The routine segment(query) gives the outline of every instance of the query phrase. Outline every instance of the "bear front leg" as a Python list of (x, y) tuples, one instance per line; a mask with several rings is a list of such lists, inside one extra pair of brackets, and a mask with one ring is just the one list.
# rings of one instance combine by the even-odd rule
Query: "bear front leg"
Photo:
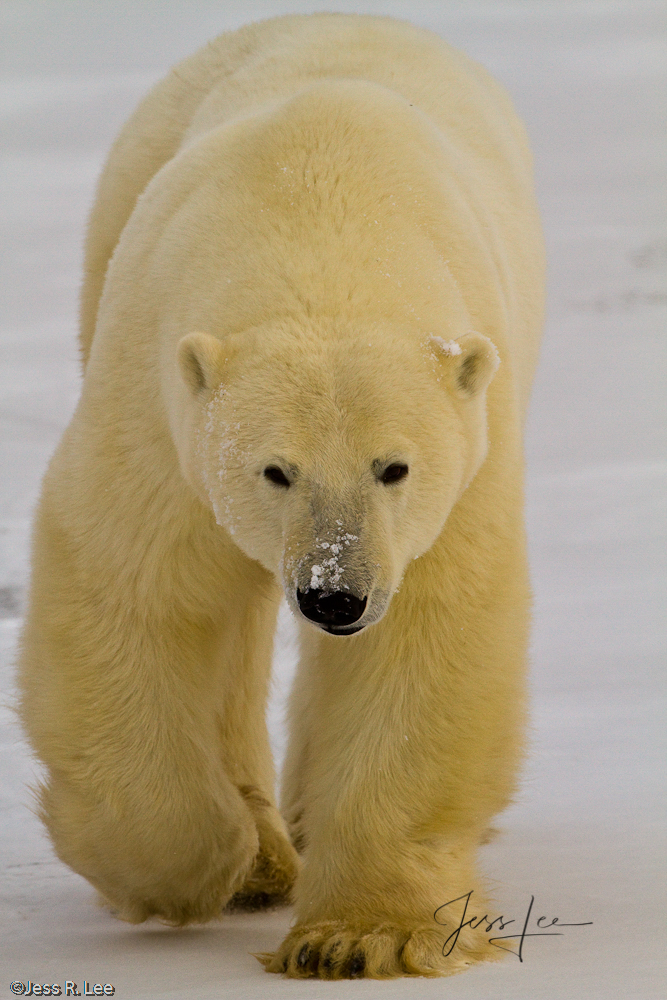
[(486, 926), (494, 916), (476, 868), (476, 850), (491, 817), (509, 801), (521, 752), (524, 702), (525, 608), (520, 595), (505, 587), (508, 601), (493, 608), (495, 623), (483, 620), (491, 613), (492, 601), (467, 613), (448, 602), (424, 601), (424, 588), (415, 588), (420, 602), (411, 602), (408, 578), (384, 621), (349, 640), (304, 631), (303, 654), (293, 703), (295, 728), (286, 766), (285, 800), (303, 847), (303, 868), (295, 887), (296, 923), (275, 955), (261, 956), (266, 969), (296, 977), (342, 978), (451, 975), (476, 961), (502, 958)]
[[(284, 897), (296, 874), (297, 859), (274, 803), (273, 769), (264, 716), (278, 589), (268, 585), (258, 569), (235, 568), (232, 557), (210, 544), (193, 559), (192, 540), (185, 536), (185, 553), (160, 551), (161, 584), (136, 593), (143, 580), (121, 574), (130, 562), (116, 530), (116, 548), (103, 545), (90, 561), (98, 571), (84, 578), (62, 525), (62, 515), (43, 500), (34, 540), (39, 556), (34, 565), (30, 606), (23, 635), (20, 675), (23, 720), (33, 746), (48, 772), (41, 794), (41, 813), (59, 857), (91, 882), (118, 915), (135, 923), (153, 915), (175, 925), (210, 919), (238, 892), (257, 901)], [(220, 589), (230, 595), (226, 604), (212, 604)], [(119, 550), (118, 566), (105, 565), (105, 559)], [(199, 602), (186, 605), (184, 593), (197, 593)], [(175, 565), (180, 572), (167, 576), (168, 565)], [(235, 571), (232, 585), (224, 576)], [(151, 562), (144, 554), (142, 568)]]

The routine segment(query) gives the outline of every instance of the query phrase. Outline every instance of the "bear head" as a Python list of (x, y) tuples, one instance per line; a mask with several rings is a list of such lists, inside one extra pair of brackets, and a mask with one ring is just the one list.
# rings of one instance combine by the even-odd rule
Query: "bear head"
[(289, 605), (296, 617), (337, 636), (351, 635), (381, 619), (411, 560), (419, 558), (433, 545), (453, 507), (482, 464), (487, 451), (486, 390), (498, 366), (498, 354), (487, 337), (472, 332), (448, 341), (436, 334), (414, 339), (374, 325), (365, 332), (298, 327), (287, 322), (218, 339), (207, 333), (189, 333), (177, 344), (181, 399), (174, 434), (183, 475), (242, 551), (280, 578)]

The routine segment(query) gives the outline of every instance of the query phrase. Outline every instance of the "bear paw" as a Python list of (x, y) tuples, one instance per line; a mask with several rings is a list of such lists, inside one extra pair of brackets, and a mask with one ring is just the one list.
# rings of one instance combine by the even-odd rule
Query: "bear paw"
[(230, 911), (253, 911), (287, 904), (290, 900), (290, 893), (299, 869), (299, 858), (283, 832), (280, 818), (276, 811), (255, 786), (245, 786), (240, 789), (254, 816), (258, 834), (259, 848), (252, 867), (241, 887), (228, 902), (226, 909)]
[(403, 927), (386, 924), (367, 931), (342, 922), (328, 922), (312, 925), (296, 925), (275, 954), (255, 955), (268, 972), (282, 973), (293, 978), (318, 977), (324, 979), (364, 978), (385, 979), (403, 976), (448, 976), (464, 970), (475, 961), (500, 959), (503, 953), (491, 946), (482, 931), (462, 934), (449, 955), (445, 945), (447, 934), (441, 929), (430, 926)]
[(253, 912), (263, 909), (285, 905), (290, 902), (290, 892), (296, 876), (296, 867), (288, 853), (289, 844), (285, 842), (285, 852), (281, 855), (276, 849), (267, 854), (261, 848), (250, 871), (241, 887), (231, 898), (225, 908), (230, 912), (238, 911)]

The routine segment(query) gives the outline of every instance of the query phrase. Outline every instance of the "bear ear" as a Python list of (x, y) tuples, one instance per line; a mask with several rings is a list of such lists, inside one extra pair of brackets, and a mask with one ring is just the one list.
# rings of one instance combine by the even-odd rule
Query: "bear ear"
[(182, 376), (189, 389), (196, 395), (204, 391), (210, 390), (217, 386), (221, 380), (225, 354), (222, 344), (213, 336), (203, 333), (192, 333), (183, 337), (178, 344), (177, 357)]
[(440, 337), (432, 336), (430, 340), (437, 354), (448, 359), (448, 369), (457, 392), (466, 398), (470, 398), (484, 391), (491, 381), (500, 363), (498, 352), (492, 342), (486, 337), (477, 333), (471, 333), (449, 342)]

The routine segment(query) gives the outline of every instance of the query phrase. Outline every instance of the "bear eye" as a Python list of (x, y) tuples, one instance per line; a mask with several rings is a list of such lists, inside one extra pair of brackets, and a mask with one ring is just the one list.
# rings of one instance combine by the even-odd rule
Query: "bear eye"
[(380, 481), (384, 484), (391, 484), (399, 481), (406, 477), (409, 470), (407, 465), (395, 463), (388, 466), (380, 476)]
[(269, 466), (264, 469), (264, 476), (274, 484), (288, 489), (291, 484), (281, 469), (275, 466)]

